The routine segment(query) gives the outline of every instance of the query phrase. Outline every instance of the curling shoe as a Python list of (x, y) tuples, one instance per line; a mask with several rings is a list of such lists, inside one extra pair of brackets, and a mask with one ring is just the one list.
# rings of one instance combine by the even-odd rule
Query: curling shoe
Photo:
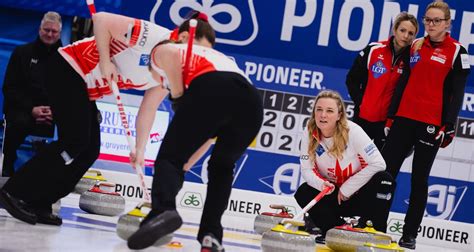
[(181, 218), (176, 210), (169, 210), (162, 213), (151, 218), (147, 218), (146, 222), (134, 233), (129, 237), (127, 244), (130, 249), (143, 249), (153, 245), (156, 241), (164, 236), (173, 232), (177, 230), (183, 223)]
[(325, 237), (326, 235), (321, 234), (317, 236), (316, 235), (315, 242), (318, 244), (323, 244), (327, 243), (325, 241)]
[(399, 245), (402, 247), (414, 250), (416, 247), (416, 238), (414, 236), (410, 235), (402, 235), (402, 236), (399, 241)]
[(45, 210), (41, 209), (35, 209), (34, 211), (37, 217), (37, 223), (59, 226), (62, 225), (62, 218), (61, 218), (57, 215), (52, 213), (52, 211)]
[(201, 250), (201, 252), (223, 252), (225, 251), (223, 246), (220, 243), (215, 237), (213, 234), (209, 233), (205, 235), (204, 236), (204, 237), (201, 244), (202, 245)]
[(3, 189), (0, 189), (0, 205), (4, 207), (6, 211), (10, 214), (15, 218), (30, 224), (35, 225), (37, 221), (37, 217), (27, 205), (23, 200), (16, 198), (9, 193)]

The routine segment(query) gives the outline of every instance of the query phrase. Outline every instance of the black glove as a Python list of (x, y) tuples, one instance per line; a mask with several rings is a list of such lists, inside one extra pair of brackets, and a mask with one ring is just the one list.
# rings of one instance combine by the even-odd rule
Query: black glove
[(174, 112), (176, 112), (182, 102), (183, 98), (183, 96), (178, 97), (176, 98), (172, 98), (171, 93), (168, 97), (168, 98), (171, 103), (171, 107)]
[(436, 140), (439, 140), (440, 138), (440, 147), (443, 148), (447, 147), (452, 141), (455, 135), (455, 130), (453, 124), (449, 123), (443, 125), (438, 132), (437, 137), (436, 135)]

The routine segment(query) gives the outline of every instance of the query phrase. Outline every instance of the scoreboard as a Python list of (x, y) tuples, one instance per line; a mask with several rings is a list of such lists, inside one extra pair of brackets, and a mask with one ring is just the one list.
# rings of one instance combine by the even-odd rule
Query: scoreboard
[[(260, 131), (253, 147), (257, 150), (268, 152), (295, 156), (299, 156), (300, 152), (301, 139), (311, 116), (314, 103), (315, 96), (309, 96), (298, 94), (265, 89), (258, 89), (262, 97), (264, 106), (264, 120)], [(344, 101), (348, 118), (352, 119), (354, 115), (354, 106), (352, 102), (348, 101)]]

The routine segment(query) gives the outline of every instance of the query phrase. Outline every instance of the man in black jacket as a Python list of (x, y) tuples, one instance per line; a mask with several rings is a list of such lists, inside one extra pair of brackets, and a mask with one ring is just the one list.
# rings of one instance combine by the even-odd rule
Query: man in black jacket
[(33, 42), (17, 47), (12, 54), (7, 69), (3, 85), (4, 105), (4, 113), (6, 121), (5, 137), (3, 147), (4, 159), (3, 163), (2, 176), (9, 177), (14, 173), (14, 163), (17, 158), (17, 150), (24, 141), (27, 136), (33, 133), (48, 136), (52, 136), (54, 132), (53, 118), (44, 86), (45, 85), (47, 61), (48, 57), (61, 46), (60, 36), (62, 25), (61, 16), (55, 12), (47, 12), (44, 16), (40, 25), (38, 38)]

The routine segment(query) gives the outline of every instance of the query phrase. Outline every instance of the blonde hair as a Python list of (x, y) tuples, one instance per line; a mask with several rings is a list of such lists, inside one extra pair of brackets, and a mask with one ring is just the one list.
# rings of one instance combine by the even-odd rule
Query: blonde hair
[(399, 13), (396, 17), (393, 28), (394, 33), (395, 32), (403, 21), (408, 21), (412, 23), (416, 30), (415, 32), (415, 36), (418, 33), (419, 29), (419, 25), (417, 20), (415, 16), (404, 11), (404, 12)]
[[(337, 158), (342, 158), (344, 150), (345, 150), (348, 142), (348, 137), (349, 133), (348, 122), (347, 116), (345, 112), (345, 107), (342, 99), (339, 93), (335, 91), (330, 90), (326, 90), (319, 93), (316, 97), (314, 101), (312, 114), (308, 122), (308, 126), (309, 134), (308, 133), (309, 140), (308, 153), (312, 162), (316, 160), (315, 151), (319, 144), (319, 139), (321, 135), (319, 128), (317, 128), (316, 121), (314, 115), (317, 103), (319, 99), (324, 98), (330, 98), (336, 101), (338, 112), (340, 115), (340, 119), (336, 123), (336, 129), (335, 133), (333, 137), (333, 145), (329, 149), (328, 153)], [(313, 136), (313, 132), (316, 133), (316, 137)]]
[(442, 1), (435, 1), (431, 3), (426, 7), (425, 12), (426, 13), (429, 9), (434, 8), (441, 10), (444, 14), (445, 16), (444, 18), (448, 20), (446, 21), (451, 21), (451, 15), (450, 8), (448, 4)]
[(62, 25), (62, 21), (61, 17), (59, 13), (52, 11), (48, 11), (43, 17), (41, 21), (41, 27), (43, 26), (45, 22), (50, 22), (59, 24), (59, 28), (61, 31)]
[[(441, 10), (444, 14), (445, 15), (444, 19), (446, 19), (446, 22), (451, 22), (451, 15), (450, 8), (448, 4), (442, 1), (434, 1), (427, 6), (425, 10), (425, 14), (429, 9), (434, 8)], [(422, 45), (424, 42), (425, 38), (420, 38), (413, 47), (415, 52), (421, 49)]]

